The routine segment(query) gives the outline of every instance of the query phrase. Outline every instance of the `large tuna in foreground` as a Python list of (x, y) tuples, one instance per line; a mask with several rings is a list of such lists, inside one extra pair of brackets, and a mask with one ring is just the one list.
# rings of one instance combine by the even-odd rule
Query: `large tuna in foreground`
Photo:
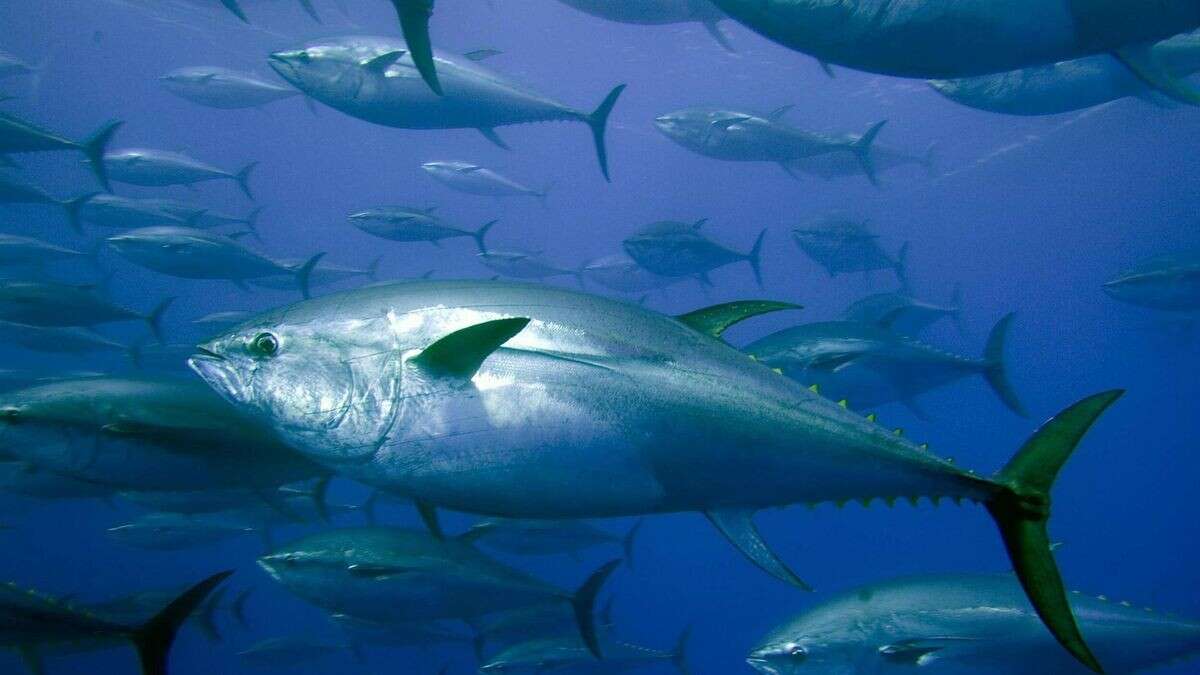
[[(985, 575), (962, 574), (903, 578), (854, 589), (809, 610), (773, 631), (750, 653), (747, 662), (762, 675), (841, 675), (852, 673), (904, 674), (908, 673), (1014, 675), (1045, 673), (1064, 675), (1088, 672), (1065, 655), (1041, 626), (1015, 578), (1007, 574)], [(1156, 613), (1140, 607), (1072, 593), (1071, 604), (1082, 629), (1110, 674), (1138, 672), (1200, 654), (1200, 623)]]
[(1200, 27), (1200, 5), (1193, 0), (1165, 0), (1149, 3), (1139, 0), (1070, 0), (1064, 3), (1041, 0), (910, 0), (902, 3), (889, 0), (715, 0), (725, 13), (775, 42), (825, 61), (861, 70), (902, 77), (953, 78), (996, 73), (1116, 51), (1129, 68), (1143, 80), (1179, 98), (1196, 99), (1191, 90), (1174, 78), (1143, 45)]
[(341, 37), (313, 43), (303, 49), (273, 53), (269, 64), (286, 80), (307, 95), (346, 114), (380, 125), (411, 129), (478, 129), (493, 143), (507, 147), (495, 133), (496, 126), (551, 121), (582, 121), (590, 127), (602, 172), (609, 178), (604, 138), (608, 116), (625, 85), (615, 87), (592, 113), (572, 108), (526, 88), (472, 62), (471, 58), (437, 54), (436, 59), (444, 95), (437, 95), (426, 86), (414, 66), (408, 46), (402, 41), (384, 37)]
[(805, 586), (763, 542), (751, 521), (755, 510), (798, 503), (921, 496), (963, 498), (983, 503), (998, 525), (1015, 568), (1049, 629), (1079, 660), (1099, 670), (1075, 624), (1048, 540), (1049, 492), (1057, 474), (1088, 428), (1121, 393), (1107, 392), (1084, 399), (1052, 419), (991, 479), (971, 473), (750, 359), (714, 337), (742, 318), (791, 306), (764, 302), (729, 303), (672, 318), (632, 305), (559, 289), (514, 283), (443, 281), (393, 284), (334, 294), (266, 313), (201, 346), (189, 365), (216, 389), (250, 414), (270, 423), (295, 449), (354, 479), (453, 509), (511, 517), (564, 518), (600, 517), (701, 510), (750, 559), (779, 578)]

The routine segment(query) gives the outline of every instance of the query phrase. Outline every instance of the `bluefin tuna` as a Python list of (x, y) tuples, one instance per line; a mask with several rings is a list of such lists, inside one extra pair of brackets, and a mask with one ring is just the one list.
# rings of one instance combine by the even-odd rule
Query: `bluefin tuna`
[[(963, 105), (988, 111), (1013, 115), (1051, 115), (1081, 110), (1131, 96), (1148, 98), (1161, 96), (1114, 56), (1103, 54), (977, 77), (929, 81), (932, 88), (947, 98)], [(1190, 33), (1161, 41), (1149, 49), (1153, 57), (1173, 78), (1182, 79), (1200, 70), (1200, 34)]]
[(581, 272), (584, 278), (611, 290), (623, 293), (642, 293), (663, 288), (679, 281), (679, 277), (670, 277), (656, 274), (644, 268), (628, 255), (623, 253), (618, 253), (599, 257), (587, 262), (582, 268)]
[(0, 155), (53, 151), (71, 150), (83, 153), (101, 185), (107, 190), (109, 186), (104, 159), (107, 145), (121, 124), (118, 120), (106, 123), (85, 139), (74, 141), (30, 122), (8, 114), (0, 113)]
[(203, 106), (222, 109), (239, 109), (256, 107), (301, 95), (297, 90), (268, 81), (252, 73), (247, 73), (216, 66), (196, 66), (177, 69), (158, 77), (164, 87), (173, 94), (192, 102)]
[(607, 544), (615, 544), (622, 547), (624, 561), (632, 567), (634, 543), (641, 526), (640, 521), (628, 530), (624, 536), (616, 535), (583, 521), (489, 518), (474, 524), (459, 538), (497, 551), (521, 555), (554, 555), (563, 554), (576, 555), (591, 548)]
[[(351, 280), (361, 280), (369, 283), (378, 281), (378, 269), (383, 257), (377, 257), (365, 268), (355, 268), (321, 261), (308, 273), (308, 287), (321, 288)], [(250, 285), (277, 290), (290, 290), (296, 287), (296, 275), (294, 271), (290, 271), (284, 275), (257, 277), (246, 280)], [(290, 270), (297, 270), (302, 268), (306, 261), (298, 259), (278, 259), (277, 263)]]
[(95, 194), (86, 197), (80, 204), (75, 214), (78, 221), (98, 226), (125, 229), (134, 229), (172, 224), (181, 225), (194, 225), (202, 210), (186, 214), (165, 208), (164, 200), (141, 199), (109, 194)]
[(653, 274), (674, 278), (696, 276), (706, 285), (711, 285), (707, 274), (718, 268), (740, 261), (748, 262), (758, 284), (762, 287), (761, 252), (766, 230), (762, 230), (748, 253), (739, 253), (712, 241), (700, 231), (708, 219), (701, 219), (691, 223), (676, 221), (660, 221), (647, 225), (625, 239), (622, 244), (626, 253), (641, 266)]
[(305, 537), (258, 559), (260, 565), (271, 577), (305, 600), (328, 611), (376, 622), (395, 622), (471, 618), (514, 607), (553, 603), (565, 604), (573, 608), (581, 634), (595, 651), (596, 638), (592, 606), (603, 583), (620, 561), (612, 561), (598, 570), (573, 594), (493, 560), (464, 542), (437, 539), (427, 533), (390, 528), (354, 528), (327, 531)]
[(821, 393), (834, 400), (844, 400), (857, 409), (865, 409), (895, 401), (902, 402), (924, 418), (916, 399), (920, 394), (972, 375), (981, 375), (993, 389), (1004, 405), (1018, 415), (1025, 416), (1025, 412), (1008, 378), (1004, 353), (1006, 339), (1013, 315), (1001, 319), (991, 331), (982, 358), (972, 358), (950, 353), (876, 325), (846, 321), (805, 324), (773, 333), (746, 346), (744, 351), (763, 363), (806, 385), (815, 385)]
[(523, 279), (545, 279), (563, 276), (572, 276), (581, 281), (581, 271), (562, 267), (545, 259), (540, 252), (486, 250), (477, 254), (477, 259), (484, 265), (502, 276)]
[(235, 173), (227, 171), (177, 152), (142, 148), (132, 148), (109, 152), (104, 155), (104, 166), (113, 181), (148, 187), (160, 187), (178, 185), (190, 185), (213, 180), (233, 180), (249, 200), (254, 198), (249, 186), (250, 175), (258, 162), (251, 162)]
[[(877, 175), (891, 173), (904, 167), (917, 167), (923, 170), (926, 176), (933, 178), (938, 175), (937, 144), (930, 144), (922, 154), (916, 154), (878, 143), (873, 143), (870, 153), (871, 164)], [(794, 160), (780, 166), (793, 175), (800, 173), (807, 174), (827, 180), (831, 180), (862, 175), (862, 166), (856, 157), (841, 153), (827, 153)]]
[(583, 12), (609, 21), (639, 25), (660, 25), (699, 22), (720, 46), (728, 51), (735, 51), (719, 26), (719, 22), (727, 17), (709, 0), (559, 0), (564, 4)]
[(528, 196), (536, 198), (544, 204), (547, 196), (547, 189), (538, 190), (524, 185), (493, 170), (463, 161), (430, 161), (421, 165), (422, 169), (437, 181), (454, 190), (469, 194), (496, 197)]
[(28, 350), (56, 354), (87, 354), (101, 352), (115, 352), (127, 355), (136, 366), (140, 360), (139, 347), (135, 344), (120, 342), (86, 328), (34, 325), (0, 320), (0, 341), (20, 346)]
[[(124, 623), (140, 623), (181, 594), (187, 588), (169, 587), (139, 591), (88, 604), (88, 611), (110, 617), (118, 617)], [(226, 602), (224, 594), (225, 588), (217, 588), (190, 614), (188, 623), (197, 626), (210, 642), (220, 642), (221, 638), (217, 622), (218, 615), (230, 615), (243, 628), (247, 628), (245, 605), (251, 592), (247, 590), (237, 594), (232, 601)]]
[(841, 319), (845, 321), (872, 324), (887, 328), (903, 335), (916, 335), (943, 318), (951, 318), (962, 332), (962, 303), (961, 286), (955, 286), (951, 300), (948, 304), (938, 304), (918, 299), (904, 291), (879, 293), (868, 295), (854, 302), (843, 311)]
[(608, 178), (607, 154), (604, 141), (607, 119), (625, 85), (614, 87), (595, 111), (589, 113), (570, 107), (517, 84), (468, 60), (440, 53), (436, 58), (445, 95), (434, 94), (421, 80), (405, 42), (385, 37), (343, 37), (313, 43), (304, 48), (272, 54), (270, 64), (283, 78), (310, 97), (351, 116), (385, 126), (413, 129), (438, 129), (457, 128), (478, 129), (492, 142), (507, 148), (494, 129), (504, 125), (563, 120), (581, 121), (590, 127), (602, 173)]
[(1182, 99), (1197, 99), (1190, 89), (1170, 76), (1145, 45), (1200, 27), (1200, 6), (1191, 0), (1164, 0), (1148, 5), (1138, 0), (1072, 0), (1066, 3), (1047, 3), (1040, 0), (1020, 0), (999, 4), (986, 0), (923, 0), (899, 4), (886, 0), (860, 0), (832, 3), (825, 0), (770, 1), (752, 0), (715, 0), (716, 5), (730, 16), (777, 43), (828, 62), (879, 74), (921, 78), (958, 78), (1008, 71), (1115, 51), (1137, 76)]
[(686, 652), (690, 634), (690, 628), (681, 634), (674, 649), (666, 651), (641, 646), (609, 638), (602, 642), (603, 659), (597, 659), (577, 637), (557, 637), (533, 639), (511, 646), (488, 658), (478, 669), (484, 674), (521, 675), (534, 675), (545, 672), (568, 672), (574, 675), (600, 675), (638, 670), (664, 663), (672, 664), (682, 675), (688, 675)]
[(79, 232), (78, 212), (80, 208), (92, 195), (88, 194), (75, 198), (63, 200), (56, 198), (37, 186), (0, 171), (0, 204), (43, 204), (59, 206), (64, 209), (69, 223), (75, 230)]
[(79, 251), (33, 238), (9, 234), (0, 234), (0, 265), (25, 266), (40, 266), (50, 262), (75, 260), (89, 262), (94, 261), (95, 255), (91, 252)]
[(80, 286), (50, 282), (14, 281), (0, 281), (0, 321), (42, 326), (74, 326), (91, 327), (112, 322), (143, 321), (159, 342), (163, 344), (162, 321), (163, 316), (174, 300), (173, 296), (165, 298), (149, 311), (142, 313), (117, 305), (99, 296), (91, 286)]
[(110, 487), (91, 483), (43, 469), (25, 462), (0, 462), (0, 493), (41, 500), (109, 499), (114, 492)]
[(19, 650), (33, 673), (45, 672), (39, 651), (44, 648), (52, 649), (68, 645), (75, 651), (91, 651), (108, 649), (123, 643), (132, 643), (137, 651), (143, 675), (166, 675), (170, 648), (179, 629), (204, 601), (232, 572), (228, 571), (213, 575), (186, 590), (147, 621), (139, 625), (124, 624), (117, 618), (97, 614), (86, 608), (11, 584), (0, 584), (0, 646)]
[(371, 235), (395, 241), (408, 242), (426, 241), (438, 245), (445, 239), (464, 237), (468, 237), (474, 240), (480, 253), (487, 251), (484, 239), (491, 228), (499, 220), (491, 220), (475, 230), (462, 229), (451, 224), (435, 214), (436, 208), (419, 209), (395, 206), (385, 206), (357, 212), (349, 216), (352, 224), (357, 228)]
[(199, 382), (161, 378), (92, 378), (56, 382), (4, 393), (0, 411), (0, 450), (28, 463), (78, 479), (126, 490), (197, 490), (215, 488), (268, 488), (323, 475), (327, 472), (283, 446), (271, 431), (244, 417)]
[[(986, 673), (990, 675), (1023, 675), (1034, 672), (1067, 675), (1089, 672), (1066, 655), (1045, 630), (1023, 592), (1020, 582), (1010, 574), (947, 574), (895, 579), (862, 587), (838, 595), (774, 629), (749, 655), (747, 662), (761, 675), (846, 675), (850, 673), (904, 674), (909, 673)], [(1200, 655), (1200, 622), (1164, 615), (1139, 606), (1075, 593), (1069, 599), (1081, 628), (1107, 673), (1127, 675)]]
[(249, 279), (286, 276), (292, 279), (306, 298), (309, 294), (310, 275), (324, 254), (319, 252), (301, 265), (289, 265), (273, 260), (255, 252), (229, 237), (194, 228), (174, 226), (163, 226), (135, 229), (107, 238), (108, 244), (124, 257), (137, 265), (166, 275), (190, 279), (226, 279), (240, 285)]
[(1136, 265), (1104, 284), (1103, 289), (1110, 297), (1129, 304), (1161, 310), (1200, 310), (1200, 249), (1155, 256)]
[[(247, 414), (270, 424), (294, 449), (351, 478), (449, 509), (510, 517), (555, 518), (615, 517), (679, 511), (702, 511), (753, 562), (792, 585), (806, 586), (762, 541), (751, 518), (758, 509), (801, 503), (923, 496), (968, 499), (985, 504), (998, 525), (1013, 564), (1045, 622), (1068, 650), (1090, 666), (1096, 662), (1077, 630), (1048, 542), (1049, 494), (1057, 474), (1093, 422), (1120, 396), (1119, 390), (1097, 394), (1070, 406), (1036, 432), (1006, 467), (990, 478), (970, 472), (754, 361), (714, 337), (743, 318), (794, 306), (767, 302), (728, 303), (672, 318), (637, 306), (549, 286), (477, 281), (416, 281), (338, 293), (267, 312), (201, 345), (188, 364), (208, 383)], [(391, 609), (407, 603), (373, 603)]]
[(175, 551), (215, 544), (232, 538), (259, 533), (259, 528), (254, 524), (223, 517), (220, 513), (206, 514), (149, 513), (132, 521), (109, 528), (105, 533), (111, 540), (126, 546), (147, 550), (166, 551)]
[(845, 155), (853, 159), (872, 183), (878, 183), (872, 156), (872, 144), (887, 121), (877, 123), (861, 136), (820, 134), (803, 130), (783, 122), (782, 118), (792, 106), (784, 106), (764, 115), (734, 110), (714, 108), (688, 108), (661, 115), (654, 120), (656, 128), (675, 143), (691, 151), (711, 158), (728, 161), (777, 163), (790, 174), (793, 163), (809, 158), (830, 155)]
[(316, 667), (319, 663), (332, 657), (345, 656), (351, 651), (347, 645), (321, 639), (313, 636), (288, 636), (264, 639), (238, 652), (237, 656), (243, 664), (256, 668), (297, 668), (302, 666), (306, 669)]
[(869, 230), (867, 221), (855, 221), (840, 217), (826, 217), (793, 229), (793, 239), (799, 248), (810, 258), (822, 266), (832, 278), (841, 273), (868, 272), (879, 270), (893, 270), (901, 284), (907, 283), (906, 269), (908, 245), (904, 244), (894, 258), (886, 253), (879, 244), (879, 237)]

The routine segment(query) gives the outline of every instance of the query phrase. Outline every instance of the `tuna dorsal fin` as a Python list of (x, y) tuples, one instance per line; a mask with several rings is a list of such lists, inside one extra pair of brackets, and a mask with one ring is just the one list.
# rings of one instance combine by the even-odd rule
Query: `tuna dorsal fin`
[(363, 69), (376, 74), (382, 74), (406, 53), (405, 50), (392, 50), (360, 62), (360, 65)]
[(435, 376), (468, 379), (472, 377), (487, 357), (522, 330), (531, 320), (527, 318), (507, 318), (480, 323), (459, 330), (445, 336), (424, 349), (412, 362)]
[(755, 300), (729, 302), (703, 308), (676, 317), (677, 320), (698, 331), (718, 339), (730, 327), (744, 320), (764, 314), (778, 311), (803, 309), (800, 305), (782, 302)]
[(478, 62), (503, 53), (500, 50), (488, 48), (470, 51), (463, 54), (464, 57), (472, 61)]
[(767, 115), (768, 119), (774, 121), (778, 120), (788, 113), (795, 106), (792, 104), (788, 104), (776, 108)]
[(1177, 78), (1159, 63), (1152, 50), (1153, 44), (1142, 44), (1124, 47), (1114, 52), (1114, 56), (1140, 80), (1146, 85), (1176, 101), (1191, 105), (1200, 105), (1200, 90), (1187, 82)]
[(797, 576), (768, 546), (762, 538), (752, 520), (753, 511), (746, 509), (720, 509), (706, 512), (706, 516), (721, 533), (733, 545), (754, 564), (773, 576), (783, 581), (806, 591), (812, 591), (811, 587)]

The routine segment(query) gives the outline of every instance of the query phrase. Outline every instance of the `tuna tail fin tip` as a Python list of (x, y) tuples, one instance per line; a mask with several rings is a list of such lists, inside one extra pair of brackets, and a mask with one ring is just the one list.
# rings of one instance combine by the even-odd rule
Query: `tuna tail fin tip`
[(1018, 578), (1035, 610), (1055, 639), (1085, 666), (1097, 673), (1103, 673), (1103, 669), (1085, 642), (1074, 617), (1059, 570), (1052, 554), (1046, 526), (1050, 516), (1049, 493), (1058, 474), (1084, 435), (1103, 412), (1123, 394), (1123, 390), (1112, 390), (1085, 398), (1059, 413), (1036, 431), (994, 479), (1000, 490), (985, 504), (998, 527)]
[(105, 191), (111, 192), (111, 186), (108, 179), (104, 158), (107, 146), (115, 133), (124, 123), (120, 121), (110, 121), (104, 125), (80, 143), (80, 149), (84, 154), (93, 172)]
[(611, 182), (608, 165), (605, 135), (608, 118), (618, 98), (625, 88), (625, 83), (613, 88), (597, 108), (590, 114), (584, 117), (592, 132), (596, 151), (601, 170), (605, 180)]
[(603, 565), (590, 575), (571, 598), (572, 606), (581, 636), (589, 651), (598, 659), (603, 659), (598, 638), (594, 613), (594, 608), (597, 597), (605, 582), (612, 573), (621, 563), (621, 559), (614, 559)]
[(88, 193), (75, 198), (64, 201), (62, 205), (65, 210), (68, 222), (73, 231), (82, 235), (81, 208), (99, 193)]
[(215, 588), (234, 572), (224, 571), (209, 577), (188, 589), (142, 626), (134, 631), (131, 638), (137, 650), (143, 675), (166, 675), (167, 669), (168, 653), (178, 630)]
[(873, 186), (880, 187), (872, 155), (872, 146), (878, 134), (888, 121), (882, 120), (872, 126), (858, 139), (851, 144), (851, 149), (854, 153), (863, 171)]
[(162, 319), (165, 312), (176, 299), (173, 295), (164, 299), (148, 313), (145, 317), (146, 322), (159, 345), (165, 344), (162, 328)]
[(486, 236), (492, 227), (500, 221), (496, 219), (488, 222), (483, 225), (472, 235), (476, 243), (480, 253), (488, 253), (485, 241)]
[(444, 93), (437, 74), (429, 32), (429, 21), (432, 15), (434, 4), (434, 0), (392, 0), (400, 21), (403, 35), (414, 64), (424, 81), (437, 95), (442, 96)]
[(296, 271), (297, 283), (304, 299), (311, 299), (311, 276), (312, 272), (320, 261), (326, 255), (323, 251), (311, 257), (300, 267)]
[(1010, 313), (1000, 319), (992, 329), (990, 333), (985, 347), (984, 358), (986, 364), (983, 375), (1005, 406), (1021, 417), (1028, 417), (1028, 414), (1023, 407), (1007, 376), (1004, 353), (1007, 336), (1014, 314)]
[(251, 201), (255, 200), (252, 192), (249, 186), (249, 178), (252, 171), (258, 164), (258, 162), (250, 162), (239, 171), (234, 177), (240, 188)]
[(764, 228), (758, 236), (752, 248), (746, 257), (747, 260), (751, 266), (754, 276), (759, 287), (764, 288), (761, 267), (761, 258), (762, 246), (768, 229)]

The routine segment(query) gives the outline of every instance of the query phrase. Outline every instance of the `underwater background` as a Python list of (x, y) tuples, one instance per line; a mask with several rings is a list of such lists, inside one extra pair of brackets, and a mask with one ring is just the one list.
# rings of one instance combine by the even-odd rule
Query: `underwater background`
[[(723, 51), (699, 24), (636, 26), (606, 22), (550, 0), (442, 1), (433, 25), (435, 45), (452, 52), (497, 49), (486, 65), (586, 111), (617, 83), (629, 83), (608, 124), (611, 185), (598, 174), (590, 139), (582, 125), (547, 123), (502, 128), (508, 152), (471, 130), (412, 131), (376, 126), (294, 98), (240, 111), (196, 106), (163, 90), (158, 76), (188, 65), (221, 65), (275, 78), (265, 56), (315, 37), (342, 34), (399, 34), (387, 3), (349, 2), (349, 18), (317, 0), (325, 24), (315, 23), (288, 0), (245, 2), (251, 26), (203, 3), (118, 0), (0, 2), (0, 48), (29, 62), (46, 62), (35, 92), (30, 80), (6, 80), (4, 110), (76, 138), (110, 118), (124, 121), (112, 148), (142, 146), (178, 151), (231, 170), (255, 161), (252, 203), (230, 181), (210, 181), (193, 190), (115, 185), (117, 195), (187, 199), (233, 215), (263, 206), (255, 249), (278, 258), (302, 259), (323, 251), (328, 262), (362, 268), (381, 257), (378, 278), (489, 278), (469, 237), (436, 246), (378, 240), (349, 225), (347, 214), (388, 203), (432, 208), (467, 229), (497, 218), (488, 247), (539, 252), (567, 269), (621, 249), (621, 240), (651, 221), (708, 219), (704, 232), (735, 251), (746, 251), (765, 227), (761, 290), (744, 262), (715, 271), (710, 289), (690, 279), (644, 295), (646, 307), (673, 315), (726, 300), (763, 297), (802, 304), (802, 314), (767, 316), (734, 328), (725, 337), (737, 346), (794, 323), (832, 319), (862, 295), (899, 287), (891, 272), (830, 276), (795, 246), (790, 229), (832, 213), (867, 222), (890, 254), (908, 242), (908, 276), (917, 297), (946, 302), (959, 284), (964, 304), (961, 333), (950, 321), (933, 326), (922, 339), (960, 354), (978, 355), (995, 320), (1016, 311), (1007, 351), (1009, 377), (1032, 416), (1024, 420), (1007, 411), (979, 377), (922, 395), (927, 421), (897, 403), (876, 410), (882, 422), (983, 473), (1000, 467), (1040, 421), (1084, 393), (1121, 386), (1129, 393), (1096, 427), (1057, 485), (1052, 536), (1063, 544), (1056, 553), (1069, 587), (1189, 617), (1200, 617), (1200, 521), (1196, 505), (1200, 424), (1200, 336), (1191, 323), (1115, 302), (1100, 290), (1105, 281), (1152, 254), (1200, 246), (1199, 124), (1194, 109), (1125, 99), (1081, 112), (1028, 119), (955, 106), (922, 83), (836, 68), (830, 79), (813, 59), (770, 43), (730, 20), (721, 24), (736, 52)], [(745, 654), (770, 628), (834, 592), (905, 573), (1006, 570), (1003, 548), (983, 510), (920, 504), (797, 507), (762, 512), (758, 527), (817, 593), (790, 589), (750, 566), (695, 513), (648, 517), (636, 543), (634, 561), (610, 582), (615, 620), (637, 643), (668, 649), (685, 626), (695, 627), (687, 659), (694, 675), (746, 672)], [(237, 568), (233, 589), (252, 588), (247, 629), (223, 618), (220, 644), (185, 630), (173, 653), (172, 673), (253, 672), (234, 656), (240, 649), (276, 635), (340, 637), (320, 612), (271, 582), (254, 563), (264, 544), (254, 535), (182, 551), (144, 551), (115, 545), (103, 531), (139, 513), (131, 505), (90, 500), (10, 505), (0, 516), (13, 530), (0, 532), (0, 578), (47, 591), (95, 601), (146, 587), (180, 585), (221, 569)], [(764, 111), (792, 104), (787, 120), (806, 129), (853, 134), (888, 119), (878, 143), (919, 156), (935, 145), (934, 169), (911, 166), (882, 174), (879, 189), (859, 175), (827, 180), (802, 174), (797, 181), (772, 164), (720, 162), (689, 153), (655, 130), (655, 116), (695, 104)], [(216, 311), (264, 309), (296, 301), (296, 291), (242, 290), (227, 282), (175, 280), (125, 263), (109, 249), (100, 253), (102, 271), (70, 270), (81, 284), (105, 275), (114, 302), (146, 311), (165, 296), (179, 296), (164, 319), (168, 342), (194, 344), (208, 335), (191, 320)], [(370, 649), (364, 664), (342, 653), (284, 670), (300, 673), (397, 673), (474, 672), (469, 649)], [(477, 162), (533, 187), (550, 186), (547, 200), (479, 197), (454, 192), (426, 175), (420, 164), (436, 159)], [(58, 209), (21, 204), (0, 210), (2, 230), (85, 250), (114, 230), (88, 225), (76, 236)], [(22, 175), (60, 197), (95, 190), (88, 170), (73, 152), (21, 156)], [(0, 346), (0, 367), (129, 371), (125, 357), (49, 355)], [(582, 559), (498, 557), (569, 588), (620, 548), (591, 549)], [(132, 651), (48, 658), (48, 672), (134, 673)], [(421, 527), (413, 509), (397, 500), (380, 506), (379, 522)], [(339, 479), (330, 499), (358, 504), (367, 489)], [(142, 337), (144, 325), (105, 327), (102, 332), (126, 343)], [(0, 672), (22, 672), (16, 654), (0, 654)], [(271, 536), (281, 543), (312, 529), (285, 526)], [(446, 529), (461, 532), (473, 519), (447, 513)], [(1195, 661), (1157, 672), (1200, 673)], [(621, 535), (632, 518), (601, 523)], [(547, 281), (575, 288), (574, 278)]]

